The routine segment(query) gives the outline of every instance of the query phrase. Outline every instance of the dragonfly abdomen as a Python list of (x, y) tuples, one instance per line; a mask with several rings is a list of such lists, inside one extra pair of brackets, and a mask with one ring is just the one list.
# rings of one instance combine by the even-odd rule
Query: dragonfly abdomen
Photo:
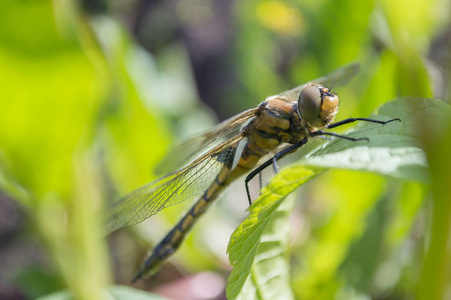
[[(200, 198), (177, 224), (154, 249), (146, 258), (142, 268), (132, 281), (133, 282), (146, 275), (154, 274), (159, 268), (160, 264), (176, 251), (193, 225), (199, 218), (221, 193), (229, 183), (230, 175), (232, 171), (232, 162), (225, 157), (218, 157), (218, 161), (224, 164), (220, 173), (216, 177), (211, 186), (204, 192)], [(234, 154), (235, 148), (231, 148), (223, 152), (225, 153)]]

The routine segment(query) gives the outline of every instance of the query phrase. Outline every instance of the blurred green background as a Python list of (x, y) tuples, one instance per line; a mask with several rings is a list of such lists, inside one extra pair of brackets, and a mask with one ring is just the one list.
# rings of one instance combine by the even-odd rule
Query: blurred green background
[[(347, 86), (334, 89), (342, 99), (338, 120), (353, 116), (366, 117), (380, 104), (401, 96), (411, 96), (449, 100), (451, 49), (450, 2), (445, 0), (301, 1), (114, 0), (52, 1), (0, 0), (0, 211), (0, 299), (32, 299), (67, 288), (76, 299), (100, 299), (111, 284), (127, 284), (146, 253), (179, 217), (184, 208), (170, 208), (140, 225), (103, 238), (100, 213), (105, 203), (156, 178), (153, 169), (174, 142), (256, 105), (267, 97), (321, 76), (350, 62), (360, 62), (362, 71)], [(390, 180), (377, 175), (346, 171), (331, 170), (307, 185), (298, 194), (298, 205), (293, 214), (292, 277), (295, 296), (299, 299), (451, 299), (450, 205), (451, 159), (451, 128), (430, 128), (424, 123), (422, 144), (430, 161), (431, 185)], [(158, 276), (134, 286), (177, 299), (225, 299), (224, 288), (230, 269), (225, 251), (229, 235), (244, 217), (247, 204), (242, 181), (201, 220), (180, 250), (162, 269)], [(204, 296), (187, 292), (190, 284), (203, 286)]]

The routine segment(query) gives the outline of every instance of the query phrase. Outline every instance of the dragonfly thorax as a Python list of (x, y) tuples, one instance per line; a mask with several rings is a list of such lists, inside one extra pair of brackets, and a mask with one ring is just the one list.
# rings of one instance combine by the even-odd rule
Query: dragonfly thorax
[(260, 104), (254, 118), (249, 122), (244, 131), (246, 139), (246, 145), (241, 153), (241, 157), (238, 166), (246, 170), (252, 169), (259, 164), (262, 158), (267, 154), (276, 150), (282, 145), (286, 143), (293, 144), (301, 140), (305, 137), (305, 131), (301, 126), (301, 121), (297, 112), (297, 103), (289, 100), (282, 96), (273, 96), (268, 98)]
[(298, 101), (298, 113), (303, 120), (311, 127), (323, 127), (331, 123), (334, 119), (338, 111), (339, 97), (335, 94), (330, 92), (328, 88), (319, 84), (309, 83), (301, 92)]

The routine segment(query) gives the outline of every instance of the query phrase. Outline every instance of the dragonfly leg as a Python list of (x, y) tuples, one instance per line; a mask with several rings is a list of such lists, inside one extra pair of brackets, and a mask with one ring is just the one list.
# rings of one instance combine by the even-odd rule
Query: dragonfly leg
[(281, 158), (290, 153), (296, 150), (302, 146), (307, 143), (308, 139), (306, 136), (304, 139), (299, 142), (292, 145), (275, 154), (272, 158), (266, 161), (262, 164), (260, 165), (250, 173), (248, 175), (245, 180), (245, 183), (247, 195), (249, 203), (249, 205), (252, 205), (252, 202), (249, 189), (249, 182), (259, 173), (261, 177), (261, 172), (267, 167), (272, 164), (276, 173), (278, 172), (277, 160), (281, 159)]
[[(307, 142), (308, 138), (306, 136), (303, 140), (281, 151), (276, 154), (270, 159), (265, 162), (259, 166), (254, 170), (246, 177), (245, 182), (246, 189), (249, 205), (252, 205), (252, 201), (250, 195), (249, 187), (249, 183), (256, 175), (261, 173), (265, 168), (272, 164), (276, 173), (278, 173), (278, 169), (277, 160), (292, 152), (296, 150), (302, 146)], [(393, 119), (386, 121), (382, 121), (373, 119), (365, 118), (349, 118), (326, 126), (327, 130), (333, 128), (358, 121), (373, 122), (371, 123), (386, 124), (395, 121), (402, 121), (398, 118)], [(328, 132), (321, 130), (310, 133), (310, 136), (324, 136), (324, 135), (336, 137), (341, 138), (352, 141), (356, 141), (365, 140), (369, 142), (369, 138), (354, 138), (334, 133)], [(261, 176), (260, 181), (261, 183)]]
[(273, 169), (274, 167), (274, 172), (277, 174), (279, 172), (279, 168), (277, 164), (277, 159), (276, 157), (277, 153), (272, 159)]
[(259, 172), (259, 186), (262, 187), (263, 185), (263, 177), (262, 172)]
[(324, 135), (336, 137), (352, 141), (356, 141), (365, 140), (369, 143), (369, 139), (365, 137), (361, 138), (354, 138), (338, 134), (329, 132), (321, 131), (323, 130), (320, 130), (310, 133), (310, 136), (324, 136)]
[(393, 119), (386, 121), (382, 121), (373, 119), (365, 118), (349, 118), (344, 120), (325, 126), (329, 129), (334, 128), (340, 126), (358, 121), (363, 121), (368, 122), (382, 124), (386, 124), (395, 121), (402, 121), (398, 118)]

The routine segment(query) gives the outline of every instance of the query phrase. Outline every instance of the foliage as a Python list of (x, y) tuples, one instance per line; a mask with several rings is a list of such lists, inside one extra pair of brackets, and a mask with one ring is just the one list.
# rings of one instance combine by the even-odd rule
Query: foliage
[[(445, 98), (450, 85), (449, 66), (447, 39), (439, 34), (449, 26), (449, 0), (421, 1), (302, 1), (233, 1), (225, 10), (219, 1), (190, 0), (190, 5), (176, 4), (184, 1), (163, 1), (151, 9), (156, 14), (145, 20), (144, 38), (126, 26), (139, 13), (133, 12), (135, 1), (91, 1), (104, 4), (103, 14), (90, 13), (76, 1), (5, 1), (0, 2), (0, 143), (0, 205), (9, 197), (20, 207), (15, 213), (24, 215), (25, 225), (19, 229), (21, 239), (6, 239), (0, 229), (1, 249), (20, 249), (15, 256), (21, 259), (0, 269), (0, 278), (29, 298), (36, 298), (63, 288), (76, 299), (102, 299), (115, 278), (118, 283), (126, 283), (148, 247), (179, 218), (179, 211), (170, 209), (151, 218), (149, 225), (118, 234), (116, 243), (110, 247), (102, 235), (101, 212), (106, 202), (154, 179), (152, 172), (172, 141), (213, 125), (214, 117), (197, 98), (209, 98), (198, 81), (204, 78), (204, 86), (216, 86), (211, 103), (222, 115), (230, 116), (255, 106), (266, 97), (323, 75), (352, 61), (358, 61), (362, 67), (361, 73), (344, 87), (334, 87), (342, 100), (338, 118), (367, 117), (376, 107), (380, 107), (372, 117), (380, 119), (401, 118), (402, 122), (395, 122), (382, 126), (366, 124), (346, 128), (349, 136), (370, 138), (370, 142), (353, 143), (336, 139), (330, 141), (314, 140), (294, 154), (299, 160), (275, 176), (232, 237), (228, 248), (233, 268), (227, 289), (231, 299), (263, 298), (330, 299), (387, 298), (443, 299), (451, 278), (449, 245), (451, 209), (449, 183), (451, 179), (451, 127), (448, 104), (431, 98)], [(243, 216), (234, 213), (235, 202), (224, 201), (206, 215), (171, 262), (188, 273), (210, 270), (226, 275), (225, 248), (227, 233)], [(200, 76), (199, 70), (205, 70), (211, 62), (208, 55), (200, 55), (212, 49), (219, 49), (221, 63), (211, 65), (219, 77)], [(36, 253), (45, 253), (45, 257), (36, 259), (22, 248), (21, 238), (33, 241)], [(156, 46), (147, 52), (136, 40), (151, 39)], [(133, 291), (120, 290), (114, 297), (127, 299)], [(285, 197), (301, 185), (299, 199)], [(112, 250), (117, 268), (111, 268), (108, 249)], [(215, 25), (225, 18), (227, 24), (219, 31)], [(440, 70), (431, 61), (441, 66), (444, 77), (437, 76)]]
[(228, 250), (230, 262), (235, 267), (229, 278), (228, 291), (227, 295), (229, 299), (293, 299), (293, 295), (289, 289), (289, 269), (287, 248), (289, 243), (289, 225), (288, 218), (294, 205), (293, 201), (282, 202), (289, 193), (322, 171), (321, 169), (315, 170), (302, 167), (296, 167), (287, 172), (283, 172), (272, 180), (261, 196), (251, 207), (250, 214), (241, 224), (232, 235)]
[[(234, 269), (229, 279), (228, 292), (228, 299), (290, 299), (290, 289), (277, 281), (288, 282), (288, 233), (287, 226), (293, 205), (287, 204), (288, 208), (280, 209), (283, 200), (298, 187), (318, 174), (324, 172), (322, 168), (326, 167), (374, 172), (411, 181), (428, 181), (428, 170), (425, 154), (419, 147), (418, 130), (416, 126), (419, 118), (428, 118), (438, 126), (443, 126), (451, 116), (451, 106), (438, 100), (415, 98), (406, 98), (390, 102), (382, 106), (374, 118), (381, 120), (389, 120), (398, 115), (403, 121), (384, 125), (369, 125), (352, 132), (349, 136), (356, 138), (366, 136), (371, 141), (366, 145), (341, 139), (334, 140), (318, 150), (314, 150), (294, 166), (286, 169), (275, 176), (259, 198), (251, 207), (249, 216), (237, 229), (232, 236), (229, 246), (229, 257)], [(366, 210), (357, 213), (366, 214)], [(325, 299), (331, 298), (329, 294)]]
[[(104, 299), (110, 300), (119, 299), (124, 299), (145, 300), (162, 300), (166, 299), (156, 295), (151, 294), (128, 287), (122, 286), (114, 286), (106, 293), (106, 297)], [(70, 300), (74, 298), (66, 291), (61, 292), (53, 293), (53, 294), (38, 298), (37, 300)]]

